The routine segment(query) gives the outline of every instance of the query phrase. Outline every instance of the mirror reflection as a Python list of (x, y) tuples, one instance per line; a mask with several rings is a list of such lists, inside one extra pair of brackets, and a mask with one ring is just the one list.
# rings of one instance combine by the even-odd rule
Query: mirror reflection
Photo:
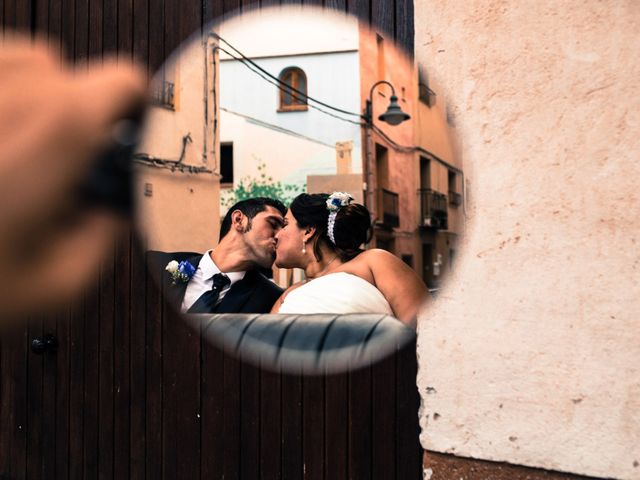
[(146, 238), (150, 264), (155, 270), (169, 303), (184, 313), (387, 314), (414, 328), (418, 310), (427, 306), (453, 265), (463, 224), (464, 176), (454, 143), (452, 118), (429, 76), (383, 34), (351, 17), (318, 9), (290, 7), (255, 11), (212, 26), (191, 39), (160, 70), (153, 81), (154, 106), (148, 118), (146, 134), (137, 154), (139, 222)]

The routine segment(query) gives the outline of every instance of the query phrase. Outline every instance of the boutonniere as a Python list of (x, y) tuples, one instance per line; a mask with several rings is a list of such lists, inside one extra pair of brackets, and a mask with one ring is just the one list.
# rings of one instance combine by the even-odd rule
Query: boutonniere
[(171, 275), (172, 279), (172, 284), (175, 285), (179, 283), (186, 283), (192, 278), (196, 271), (196, 269), (189, 261), (184, 261), (178, 262), (174, 260), (168, 263), (165, 269)]

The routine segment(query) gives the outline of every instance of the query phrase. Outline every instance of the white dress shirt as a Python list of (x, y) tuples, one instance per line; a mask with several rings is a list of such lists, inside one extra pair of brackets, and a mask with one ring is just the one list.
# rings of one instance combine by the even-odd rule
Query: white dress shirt
[(230, 280), (230, 284), (223, 288), (219, 295), (216, 305), (220, 303), (233, 284), (244, 278), (246, 272), (242, 271), (238, 272), (222, 272), (213, 261), (210, 254), (213, 250), (209, 250), (203, 256), (198, 265), (196, 271), (188, 283), (181, 307), (181, 312), (187, 312), (202, 294), (212, 289), (213, 285), (213, 276), (218, 273), (224, 273)]

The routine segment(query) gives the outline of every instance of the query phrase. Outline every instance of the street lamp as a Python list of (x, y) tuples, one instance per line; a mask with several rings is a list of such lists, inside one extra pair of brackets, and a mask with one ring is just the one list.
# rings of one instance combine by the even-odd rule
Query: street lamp
[(398, 99), (395, 94), (395, 90), (393, 86), (390, 82), (384, 80), (380, 80), (371, 87), (369, 96), (366, 102), (365, 111), (363, 117), (366, 123), (370, 125), (373, 124), (373, 109), (372, 98), (374, 89), (378, 86), (384, 84), (388, 85), (391, 89), (392, 93), (389, 105), (386, 111), (378, 117), (379, 120), (387, 123), (393, 126), (399, 125), (402, 122), (411, 119), (410, 115), (403, 111), (398, 103)]
[(366, 135), (365, 145), (366, 153), (366, 184), (365, 191), (366, 205), (371, 215), (372, 220), (374, 223), (377, 217), (375, 197), (376, 184), (375, 169), (375, 161), (373, 157), (374, 148), (372, 135), (373, 123), (373, 103), (372, 99), (374, 90), (378, 86), (383, 84), (388, 85), (391, 89), (390, 103), (385, 112), (378, 116), (379, 120), (387, 123), (392, 126), (396, 126), (405, 121), (411, 119), (410, 115), (403, 111), (398, 103), (398, 99), (393, 86), (390, 82), (384, 80), (380, 80), (371, 87), (368, 99), (366, 101), (365, 110), (362, 116)]

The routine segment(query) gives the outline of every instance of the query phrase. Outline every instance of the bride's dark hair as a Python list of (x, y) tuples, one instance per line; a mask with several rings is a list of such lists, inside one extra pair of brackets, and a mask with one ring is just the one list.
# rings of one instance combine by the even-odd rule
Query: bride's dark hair
[(360, 246), (370, 240), (372, 229), (369, 211), (362, 205), (354, 203), (341, 207), (337, 213), (333, 230), (335, 245), (327, 235), (329, 211), (326, 204), (329, 195), (324, 193), (318, 194), (308, 194), (304, 193), (297, 196), (290, 205), (290, 210), (300, 228), (314, 227), (316, 232), (313, 238), (318, 238), (314, 243), (314, 255), (318, 261), (323, 260), (319, 246), (321, 242), (331, 250), (336, 252), (341, 261), (345, 262), (350, 260), (362, 252)]

